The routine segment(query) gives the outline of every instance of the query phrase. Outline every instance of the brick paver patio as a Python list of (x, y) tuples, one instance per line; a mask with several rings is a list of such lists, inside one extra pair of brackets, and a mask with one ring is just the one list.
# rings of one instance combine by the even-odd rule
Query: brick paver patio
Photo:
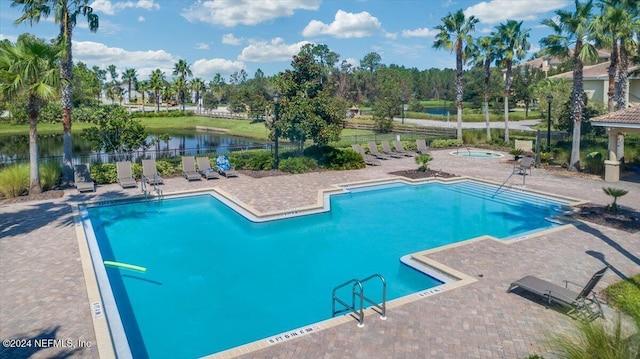
[[(506, 358), (522, 358), (534, 353), (553, 358), (545, 339), (548, 332), (566, 331), (573, 319), (523, 295), (505, 292), (510, 282), (529, 274), (538, 275), (559, 283), (564, 279), (583, 282), (606, 263), (611, 267), (596, 290), (620, 279), (640, 272), (640, 233), (632, 234), (588, 223), (507, 244), (487, 239), (430, 253), (428, 257), (476, 278), (477, 282), (394, 308), (389, 313), (386, 322), (371, 316), (364, 328), (358, 328), (355, 322), (347, 323), (245, 355), (246, 358)], [(79, 340), (92, 343), (91, 348), (34, 348), (12, 349), (0, 347), (0, 358), (38, 358), (61, 357), (96, 358), (98, 354), (70, 205), (92, 199), (116, 198), (140, 193), (137, 189), (122, 190), (118, 185), (99, 186), (95, 194), (81, 194), (69, 189), (61, 199), (0, 206), (0, 339), (32, 338), (71, 340), (75, 346)], [(163, 189), (166, 193), (214, 186), (262, 212), (305, 206), (315, 203), (318, 190), (342, 183), (391, 177), (388, 172), (418, 167), (411, 158), (386, 161), (380, 167), (338, 172), (331, 171), (256, 179), (245, 177), (187, 183), (183, 178), (167, 179)], [(609, 199), (600, 188), (610, 185), (601, 180), (571, 177), (536, 169), (526, 179), (526, 188), (607, 204)], [(447, 151), (432, 151), (431, 168), (501, 183), (513, 168), (502, 159), (478, 159), (454, 157)], [(631, 191), (618, 202), (640, 211), (640, 184), (635, 176), (612, 186)], [(513, 176), (506, 186), (523, 184), (521, 176)]]

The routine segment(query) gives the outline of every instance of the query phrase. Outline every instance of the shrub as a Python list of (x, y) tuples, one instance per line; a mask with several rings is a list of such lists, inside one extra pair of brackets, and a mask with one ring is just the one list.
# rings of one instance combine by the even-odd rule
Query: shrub
[(294, 173), (302, 173), (310, 171), (318, 168), (318, 164), (316, 160), (306, 157), (293, 157), (282, 160), (279, 164), (279, 169), (285, 172)]
[(270, 151), (265, 150), (261, 150), (261, 151), (253, 153), (253, 156), (252, 156), (246, 160), (245, 167), (250, 170), (260, 171), (261, 170), (269, 169), (273, 168), (274, 162), (274, 158)]
[(366, 166), (365, 162), (362, 156), (353, 150), (349, 148), (344, 150), (339, 149), (335, 149), (327, 156), (326, 167), (336, 170), (345, 170), (365, 168)]
[(428, 164), (433, 158), (428, 154), (422, 154), (415, 157), (415, 162), (420, 165), (419, 170), (421, 171), (425, 171), (429, 170), (428, 165)]
[(633, 317), (640, 328), (640, 273), (634, 276), (623, 281), (618, 282), (611, 285), (604, 290), (608, 303), (615, 308)]
[(30, 177), (28, 164), (19, 164), (6, 167), (0, 171), (0, 193), (6, 198), (12, 198), (27, 194), (29, 186)]
[(117, 171), (115, 163), (103, 163), (101, 164), (94, 164), (90, 166), (90, 171), (91, 177), (96, 184), (108, 184), (117, 182)]
[(132, 174), (135, 179), (140, 179), (142, 176), (143, 172), (143, 168), (141, 164), (136, 163), (132, 163), (131, 167), (132, 171)]
[(52, 162), (48, 162), (39, 166), (40, 177), (40, 181), (41, 185), (43, 191), (51, 190), (57, 185), (60, 178), (62, 172), (61, 168), (58, 163)]
[(585, 170), (590, 173), (595, 174), (601, 174), (604, 170), (604, 162), (602, 154), (598, 152), (592, 152), (587, 154), (585, 162)]
[(168, 176), (172, 175), (177, 172), (176, 171), (176, 166), (169, 160), (158, 160), (160, 161), (156, 161), (156, 167), (160, 176)]
[(551, 160), (553, 157), (553, 153), (551, 152), (541, 152), (540, 155), (540, 161), (545, 164), (549, 164)]
[(431, 147), (436, 148), (441, 148), (456, 147), (464, 144), (462, 140), (452, 139), (436, 139), (431, 142)]

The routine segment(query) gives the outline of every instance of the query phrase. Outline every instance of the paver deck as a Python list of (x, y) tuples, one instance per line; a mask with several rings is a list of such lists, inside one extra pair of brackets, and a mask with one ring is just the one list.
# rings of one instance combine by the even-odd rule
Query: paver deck
[[(567, 330), (572, 319), (523, 295), (505, 292), (510, 283), (525, 275), (536, 275), (560, 283), (564, 278), (582, 283), (606, 264), (611, 267), (596, 290), (620, 279), (640, 272), (640, 233), (632, 234), (592, 224), (583, 224), (508, 244), (485, 239), (429, 253), (427, 257), (479, 279), (475, 283), (393, 308), (386, 321), (369, 319), (364, 328), (358, 328), (354, 321), (244, 355), (243, 358), (337, 358), (341, 357), (364, 358), (521, 358), (534, 353), (553, 358), (545, 339), (547, 333)], [(140, 193), (138, 189), (121, 190), (117, 185), (99, 186), (96, 193), (82, 194), (70, 189), (62, 199), (0, 206), (0, 339), (69, 339), (76, 347), (0, 349), (0, 358), (41, 358), (58, 357), (97, 358), (98, 354), (70, 205), (88, 200), (121, 197)], [(318, 190), (334, 184), (391, 177), (388, 172), (418, 167), (411, 158), (384, 161), (382, 166), (350, 171), (331, 171), (256, 179), (243, 176), (237, 178), (190, 182), (182, 178), (169, 178), (162, 187), (165, 193), (189, 189), (217, 187), (258, 210), (266, 212), (315, 204)], [(535, 169), (526, 179), (526, 188), (607, 204), (610, 200), (600, 188), (610, 185), (600, 180), (577, 178)], [(480, 159), (455, 157), (449, 154), (450, 150), (432, 151), (430, 168), (502, 183), (513, 168), (502, 159)], [(619, 204), (640, 210), (640, 182), (632, 178), (613, 186), (629, 190), (629, 194), (619, 199)], [(506, 185), (520, 185), (523, 178), (514, 175)], [(93, 343), (90, 348), (77, 348), (77, 340)]]

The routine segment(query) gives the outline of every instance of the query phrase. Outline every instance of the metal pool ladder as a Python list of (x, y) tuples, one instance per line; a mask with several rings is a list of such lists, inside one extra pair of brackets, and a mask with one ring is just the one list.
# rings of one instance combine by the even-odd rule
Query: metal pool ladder
[[(358, 327), (364, 327), (364, 303), (365, 301), (377, 309), (381, 319), (386, 321), (386, 281), (382, 275), (378, 274), (374, 274), (362, 280), (352, 279), (334, 288), (332, 294), (332, 317), (347, 312), (353, 313), (358, 321)], [(364, 284), (374, 278), (378, 278), (380, 280), (382, 287), (382, 300), (380, 305), (364, 295)], [(352, 285), (351, 305), (350, 305), (338, 297), (336, 293), (338, 290), (349, 285)], [(336, 310), (336, 302), (344, 306), (344, 308)], [(359, 297), (359, 308), (356, 308), (356, 297)]]

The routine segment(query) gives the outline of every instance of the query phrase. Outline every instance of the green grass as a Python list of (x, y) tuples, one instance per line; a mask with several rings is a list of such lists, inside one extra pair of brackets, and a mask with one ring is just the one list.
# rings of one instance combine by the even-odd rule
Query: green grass
[(607, 299), (610, 305), (615, 308), (633, 317), (640, 326), (640, 273), (623, 281), (618, 282), (611, 285), (604, 290)]

